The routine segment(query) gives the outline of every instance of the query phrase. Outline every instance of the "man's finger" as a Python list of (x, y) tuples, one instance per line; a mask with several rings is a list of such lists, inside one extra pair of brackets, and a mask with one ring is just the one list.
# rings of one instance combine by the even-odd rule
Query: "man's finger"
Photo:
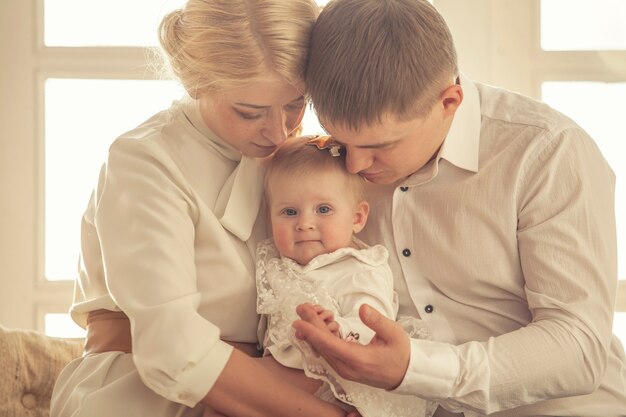
[(398, 324), (383, 315), (376, 309), (366, 304), (362, 304), (359, 310), (359, 315), (364, 324), (373, 330), (376, 334), (377, 338), (386, 341), (390, 341), (396, 339), (399, 335), (404, 337), (404, 332)]

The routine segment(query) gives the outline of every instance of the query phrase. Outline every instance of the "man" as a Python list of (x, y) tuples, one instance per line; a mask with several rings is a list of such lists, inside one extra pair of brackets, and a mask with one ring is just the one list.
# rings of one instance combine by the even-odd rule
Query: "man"
[(622, 346), (611, 331), (617, 280), (617, 265), (614, 205), (615, 176), (590, 137), (572, 121), (545, 105), (511, 92), (473, 82), (458, 72), (454, 45), (445, 21), (426, 0), (336, 0), (325, 7), (314, 28), (306, 83), (322, 125), (347, 151), (346, 167), (373, 182), (371, 192), (371, 221), (361, 237), (369, 243), (383, 243), (388, 247), (400, 302), (400, 315), (420, 316), (428, 324), (433, 340), (408, 340), (399, 327), (364, 305), (361, 319), (378, 333), (369, 346), (347, 343), (331, 336), (308, 305), (299, 306), (300, 321), (294, 323), (298, 336), (309, 341), (341, 375), (354, 380), (436, 401), (446, 410), (471, 416), (491, 414), (506, 416), (626, 416), (626, 365)]

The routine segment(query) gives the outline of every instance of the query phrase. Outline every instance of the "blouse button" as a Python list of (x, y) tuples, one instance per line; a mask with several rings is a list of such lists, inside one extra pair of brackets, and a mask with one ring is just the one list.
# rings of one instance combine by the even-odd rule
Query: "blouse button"
[(424, 311), (425, 309), (425, 312), (429, 314), (433, 312), (434, 308), (433, 306), (429, 304), (430, 305), (426, 305)]
[(401, 185), (400, 190), (404, 192), (408, 191), (408, 187), (406, 186), (402, 186)]
[(34, 394), (30, 393), (26, 393), (22, 396), (21, 401), (24, 408), (31, 410), (34, 409), (37, 405), (37, 399)]
[(404, 249), (402, 252), (403, 256), (408, 257), (411, 255), (411, 251), (408, 249)]

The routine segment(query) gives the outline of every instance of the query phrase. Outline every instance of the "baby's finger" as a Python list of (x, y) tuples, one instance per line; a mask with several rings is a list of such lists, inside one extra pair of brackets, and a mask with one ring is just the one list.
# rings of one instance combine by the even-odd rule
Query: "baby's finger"
[(338, 334), (340, 327), (338, 323), (335, 321), (331, 321), (327, 326), (328, 329), (333, 333)]
[(329, 322), (334, 320), (334, 315), (332, 311), (328, 310), (322, 310), (324, 311), (318, 312), (318, 317), (319, 317), (324, 321), (328, 323)]

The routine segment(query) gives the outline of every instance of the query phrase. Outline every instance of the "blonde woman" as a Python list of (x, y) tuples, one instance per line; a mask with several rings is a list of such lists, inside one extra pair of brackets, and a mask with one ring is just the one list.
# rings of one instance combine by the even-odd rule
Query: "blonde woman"
[[(255, 353), (257, 323), (253, 252), (259, 239), (266, 237), (261, 208), (262, 174), (255, 158), (266, 157), (299, 127), (305, 105), (303, 78), (310, 31), (318, 12), (314, 0), (189, 0), (185, 7), (166, 16), (160, 26), (161, 45), (173, 71), (189, 95), (114, 141), (82, 220), (81, 262), (71, 314), (76, 323), (88, 329), (84, 356), (70, 363), (61, 374), (54, 389), (51, 407), (52, 417), (85, 416), (195, 416), (211, 409), (229, 416), (343, 416), (345, 412), (285, 383), (243, 352)], [(281, 391), (280, 402), (270, 394)]]

